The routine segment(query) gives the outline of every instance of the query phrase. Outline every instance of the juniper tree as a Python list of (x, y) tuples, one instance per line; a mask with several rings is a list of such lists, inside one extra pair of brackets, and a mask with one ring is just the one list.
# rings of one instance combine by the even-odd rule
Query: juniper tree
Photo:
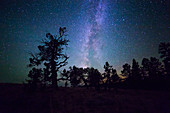
[(115, 68), (114, 70), (112, 67), (112, 74), (111, 78), (112, 84), (116, 83), (119, 79), (119, 77)]
[(44, 70), (44, 79), (49, 81), (52, 82), (52, 86), (54, 87), (58, 87), (57, 81), (58, 81), (57, 77), (58, 77), (57, 73), (59, 69), (67, 64), (67, 61), (69, 57), (65, 54), (64, 53), (64, 49), (67, 47), (69, 40), (65, 38), (66, 36), (65, 31), (66, 33), (66, 29), (65, 27), (61, 28), (60, 26), (59, 31), (59, 35), (53, 35), (49, 33), (46, 34), (46, 38), (41, 41), (42, 44), (38, 46), (39, 51), (36, 55), (32, 55), (33, 57), (34, 58), (30, 58), (30, 62), (29, 67), (37, 65), (41, 65), (45, 67)]
[(30, 77), (30, 80), (27, 80), (29, 84), (30, 88), (34, 89), (33, 90), (37, 88), (37, 84), (40, 83), (41, 83), (42, 79), (42, 70), (37, 68), (32, 68), (29, 72), (28, 77)]
[(65, 69), (64, 69), (61, 74), (62, 78), (59, 78), (64, 81), (65, 81), (65, 87), (69, 86), (68, 85), (68, 83), (70, 79), (70, 72)]
[(121, 71), (122, 75), (127, 77), (131, 76), (131, 66), (130, 65), (126, 63), (126, 64), (123, 65), (123, 70)]
[(38, 56), (31, 53), (30, 52), (31, 58), (29, 58), (30, 63), (26, 66), (31, 68), (31, 69), (28, 74), (28, 77), (31, 79), (27, 80), (26, 78), (26, 80), (28, 83), (28, 88), (32, 88), (30, 89), (35, 90), (37, 88), (37, 84), (39, 83), (43, 83), (42, 82), (43, 77), (42, 79), (43, 76), (42, 69), (38, 67), (40, 65), (40, 61), (38, 60)]
[[(162, 71), (162, 65), (160, 61), (158, 61), (160, 60), (154, 57), (150, 57), (150, 63), (149, 76), (150, 79), (159, 79), (157, 78), (161, 77)], [(162, 76), (163, 76), (163, 75), (162, 74)]]
[(82, 73), (82, 71), (80, 74), (79, 68), (75, 66), (71, 67), (70, 68), (70, 82), (72, 87), (75, 87), (79, 85), (81, 81), (80, 77)]
[(129, 78), (129, 79), (136, 80), (140, 80), (141, 78), (140, 68), (138, 62), (134, 59), (133, 58), (132, 65), (132, 73), (130, 77)]
[(148, 78), (149, 76), (150, 62), (148, 58), (143, 58), (142, 61), (141, 65), (142, 64), (141, 70), (143, 78), (144, 79)]
[(88, 78), (90, 86), (94, 87), (92, 86), (94, 86), (96, 90), (100, 88), (99, 85), (100, 85), (100, 81), (102, 77), (100, 72), (96, 69), (95, 70), (92, 66), (91, 68), (88, 68)]
[(104, 71), (105, 71), (103, 75), (104, 75), (104, 79), (106, 79), (106, 80), (105, 84), (104, 82), (105, 90), (107, 90), (107, 86), (110, 90), (111, 78), (112, 65), (111, 67), (107, 61), (104, 66)]
[(166, 72), (169, 77), (170, 75), (170, 42), (165, 43), (164, 41), (164, 43), (160, 43), (159, 48), (160, 57), (164, 59), (163, 60)]

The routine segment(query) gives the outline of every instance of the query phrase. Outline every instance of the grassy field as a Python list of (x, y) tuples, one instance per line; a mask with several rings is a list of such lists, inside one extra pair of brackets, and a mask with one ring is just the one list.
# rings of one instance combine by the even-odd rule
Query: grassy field
[(93, 90), (95, 89), (90, 89), (88, 90), (84, 88), (60, 88), (56, 91), (52, 90), (44, 91), (45, 92), (38, 91), (35, 93), (29, 93), (24, 91), (22, 85), (12, 84), (0, 84), (0, 113), (170, 113), (170, 92), (168, 91), (157, 91), (143, 90), (121, 89), (116, 89), (118, 90), (113, 89), (110, 91), (103, 91), (105, 90), (98, 91)]

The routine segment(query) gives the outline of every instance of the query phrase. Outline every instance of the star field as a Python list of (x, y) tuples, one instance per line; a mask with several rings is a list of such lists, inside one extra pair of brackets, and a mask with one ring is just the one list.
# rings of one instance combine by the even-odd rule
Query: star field
[(1, 33), (0, 36), (0, 82), (16, 82), (20, 83), (24, 81), (27, 75), (29, 69), (25, 66), (28, 64), (29, 52), (36, 53), (40, 40), (44, 38), (46, 33), (57, 34), (59, 27), (65, 26), (67, 29), (68, 39), (70, 40), (69, 47), (66, 51), (69, 57), (68, 64), (65, 68), (75, 65), (81, 67), (92, 66), (99, 69), (102, 73), (104, 63), (107, 61), (120, 72), (122, 66), (125, 62), (131, 64), (133, 58), (140, 62), (145, 57), (147, 58), (153, 56), (159, 58), (158, 49), (159, 42), (166, 42), (170, 41), (170, 4), (168, 0), (137, 0), (135, 1), (123, 0), (61, 0), (52, 1), (50, 0), (40, 0), (42, 1), (34, 0), (20, 0), (16, 1), (12, 0), (2, 0), (0, 7), (0, 29)]

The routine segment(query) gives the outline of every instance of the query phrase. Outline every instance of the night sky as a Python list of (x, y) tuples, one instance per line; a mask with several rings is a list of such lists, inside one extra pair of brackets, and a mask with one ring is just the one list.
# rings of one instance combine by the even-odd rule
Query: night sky
[(40, 43), (41, 39), (45, 38), (45, 34), (49, 32), (53, 34), (57, 34), (59, 27), (66, 27), (68, 36), (67, 37), (70, 41), (69, 46), (66, 51), (69, 57), (68, 64), (65, 68), (75, 65), (79, 67), (93, 67), (98, 69), (103, 73), (103, 65), (107, 61), (120, 72), (122, 65), (126, 63), (131, 64), (133, 58), (140, 62), (144, 57), (148, 58), (152, 56), (159, 58), (158, 49), (159, 42), (166, 42), (170, 41), (170, 0), (38, 0), (1, 0), (0, 7), (0, 78), (0, 82), (13, 82), (22, 83), (27, 76), (29, 68), (25, 67), (29, 62), (29, 52), (35, 53), (38, 51), (37, 47)]

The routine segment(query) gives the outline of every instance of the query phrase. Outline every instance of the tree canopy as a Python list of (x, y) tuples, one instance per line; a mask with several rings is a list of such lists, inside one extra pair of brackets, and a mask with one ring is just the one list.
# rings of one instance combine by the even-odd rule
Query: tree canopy
[(58, 87), (57, 80), (58, 82), (57, 76), (58, 78), (57, 73), (61, 67), (66, 66), (68, 62), (67, 61), (69, 57), (65, 54), (64, 55), (64, 51), (68, 44), (69, 40), (65, 38), (66, 36), (65, 31), (66, 33), (66, 29), (65, 27), (61, 28), (60, 26), (59, 31), (59, 35), (53, 35), (49, 33), (46, 34), (46, 38), (41, 41), (41, 45), (38, 46), (38, 48), (39, 52), (34, 55), (35, 54), (31, 54), (32, 58), (28, 59), (30, 60), (30, 65), (29, 63), (28, 67), (33, 67), (38, 66), (36, 68), (41, 65), (43, 67), (44, 67), (43, 71), (44, 80), (47, 81), (51, 82), (53, 87)]

